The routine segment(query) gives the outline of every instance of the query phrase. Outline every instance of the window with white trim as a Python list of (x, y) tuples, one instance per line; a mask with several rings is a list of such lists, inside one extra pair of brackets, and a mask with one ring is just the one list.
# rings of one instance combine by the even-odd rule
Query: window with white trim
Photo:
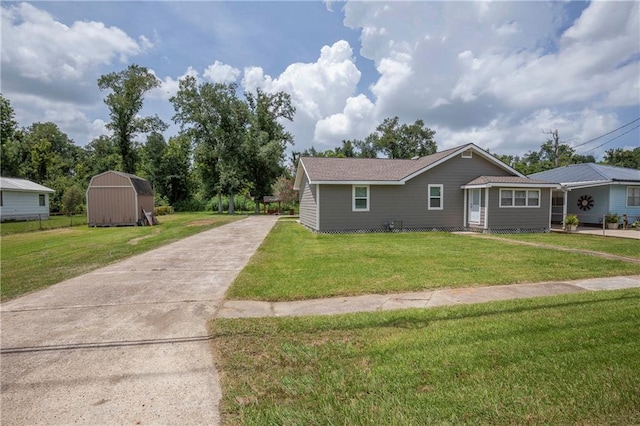
[(443, 210), (443, 184), (428, 184), (428, 210)]
[(45, 206), (45, 195), (43, 194), (39, 194), (39, 206)]
[(472, 158), (472, 152), (469, 148), (469, 150), (463, 151), (461, 155), (462, 158)]
[(540, 207), (540, 190), (510, 189), (500, 189), (500, 207)]
[(627, 187), (627, 202), (626, 206), (629, 207), (639, 207), (640, 205), (640, 186), (638, 187), (634, 187), (631, 186)]
[(356, 186), (355, 184), (352, 188), (352, 193), (353, 197), (352, 208), (353, 211), (369, 211), (369, 186), (364, 185)]

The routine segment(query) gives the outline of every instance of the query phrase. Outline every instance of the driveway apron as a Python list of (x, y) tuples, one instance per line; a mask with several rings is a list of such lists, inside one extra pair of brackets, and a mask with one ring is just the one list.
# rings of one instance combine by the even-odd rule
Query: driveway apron
[(0, 420), (3, 425), (50, 424), (219, 424), (218, 406), (221, 393), (207, 335), (206, 322), (215, 316), (226, 290), (274, 225), (277, 217), (256, 216), (216, 228), (5, 303), (0, 306), (1, 344), (0, 365), (1, 403)]

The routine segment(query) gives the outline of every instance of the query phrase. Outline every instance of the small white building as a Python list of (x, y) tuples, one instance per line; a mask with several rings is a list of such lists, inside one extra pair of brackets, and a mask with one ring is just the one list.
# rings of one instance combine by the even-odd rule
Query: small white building
[(0, 221), (17, 220), (28, 220), (49, 219), (49, 196), (56, 191), (31, 181), (23, 179), (0, 177)]

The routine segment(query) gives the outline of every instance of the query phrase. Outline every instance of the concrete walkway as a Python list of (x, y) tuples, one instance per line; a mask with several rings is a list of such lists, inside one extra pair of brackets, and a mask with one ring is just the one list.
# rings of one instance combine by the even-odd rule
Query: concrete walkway
[(640, 275), (592, 279), (573, 281), (551, 282), (439, 290), (381, 295), (369, 295), (283, 302), (241, 301), (226, 300), (218, 313), (218, 317), (227, 318), (299, 316), (312, 315), (327, 315), (412, 308), (429, 308), (449, 305), (481, 303), (492, 301), (536, 297), (599, 290), (611, 290), (631, 288), (640, 288)]
[(0, 366), (1, 397), (0, 418), (2, 425), (71, 424), (109, 425), (124, 424), (219, 424), (218, 406), (221, 394), (207, 335), (206, 322), (215, 316), (227, 288), (272, 228), (277, 216), (247, 218), (188, 238), (0, 305), (1, 335)]

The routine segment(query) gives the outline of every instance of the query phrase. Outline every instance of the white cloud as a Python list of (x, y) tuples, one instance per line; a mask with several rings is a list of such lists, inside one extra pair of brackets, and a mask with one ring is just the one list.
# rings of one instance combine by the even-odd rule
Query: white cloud
[(224, 83), (235, 82), (238, 78), (241, 72), (240, 70), (229, 65), (219, 62), (217, 59), (213, 64), (208, 66), (202, 76), (214, 83)]
[(361, 94), (355, 97), (351, 97), (347, 99), (344, 109), (341, 113), (334, 114), (320, 120), (316, 124), (314, 134), (314, 140), (322, 144), (331, 145), (337, 145), (342, 139), (363, 139), (374, 130), (375, 126), (374, 113), (374, 105), (365, 95)]
[(251, 67), (245, 68), (242, 83), (243, 88), (248, 91), (252, 91), (259, 87), (268, 92), (277, 92), (282, 91), (290, 94), (293, 104), (297, 109), (294, 123), (287, 123), (287, 127), (297, 135), (297, 142), (307, 147), (311, 145), (314, 135), (314, 130), (317, 122), (335, 114), (343, 112), (347, 101), (354, 93), (357, 87), (361, 74), (356, 66), (351, 47), (348, 42), (341, 40), (330, 46), (322, 46), (317, 62), (310, 63), (295, 63), (288, 66), (282, 74), (274, 78), (268, 75), (259, 67)]
[[(161, 86), (149, 92), (149, 98), (162, 99), (168, 100), (171, 97), (176, 95), (179, 89), (179, 82), (183, 79), (188, 76), (192, 76), (199, 80), (199, 73), (193, 67), (189, 66), (185, 73), (175, 79), (167, 75), (164, 79), (161, 79)], [(155, 71), (151, 70), (150, 71), (155, 75)]]
[(73, 80), (81, 78), (89, 70), (99, 65), (111, 64), (115, 59), (124, 62), (130, 57), (141, 53), (153, 44), (143, 36), (139, 44), (119, 28), (106, 26), (100, 22), (77, 21), (68, 26), (56, 20), (52, 15), (35, 7), (28, 3), (20, 3), (2, 8), (2, 62), (3, 72), (16, 73), (26, 78), (47, 82), (55, 80)]
[[(531, 2), (471, 2), (463, 7), (457, 2), (348, 2), (344, 8), (346, 26), (361, 30), (361, 55), (373, 60), (380, 75), (370, 88), (374, 96), (375, 120), (397, 115), (406, 123), (422, 117), (427, 126), (437, 130), (436, 138), (441, 149), (470, 141), (500, 151), (516, 153), (538, 148), (544, 140), (539, 131), (555, 124), (567, 139), (597, 136), (594, 121), (614, 125), (619, 120), (611, 108), (638, 105), (640, 94), (640, 2), (595, 2), (585, 5), (581, 15), (576, 20), (575, 4)], [(333, 121), (336, 129), (347, 128), (349, 123), (344, 114), (339, 114), (316, 128), (316, 133), (325, 134), (324, 126)]]

